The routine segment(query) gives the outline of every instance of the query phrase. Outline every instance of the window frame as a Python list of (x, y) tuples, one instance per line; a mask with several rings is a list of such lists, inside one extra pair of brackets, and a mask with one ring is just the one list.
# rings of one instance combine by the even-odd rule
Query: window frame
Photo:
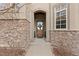
[[(67, 7), (56, 11), (56, 8), (54, 8), (54, 29), (57, 30), (67, 30), (68, 28), (68, 12), (67, 14), (68, 10)], [(56, 21), (57, 13), (58, 12), (64, 11), (62, 10), (66, 10), (66, 28), (56, 28), (56, 23), (57, 19)], [(60, 15), (60, 17), (61, 17), (61, 16)], [(61, 26), (61, 25), (60, 24), (60, 26)]]

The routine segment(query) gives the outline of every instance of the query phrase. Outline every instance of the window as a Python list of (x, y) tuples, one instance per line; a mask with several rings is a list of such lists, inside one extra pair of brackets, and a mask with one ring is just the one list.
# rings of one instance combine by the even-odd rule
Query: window
[(58, 11), (56, 11), (56, 17), (55, 20), (56, 18), (55, 24), (56, 22), (56, 27), (55, 25), (56, 29), (66, 29), (67, 27), (67, 9), (66, 8)]

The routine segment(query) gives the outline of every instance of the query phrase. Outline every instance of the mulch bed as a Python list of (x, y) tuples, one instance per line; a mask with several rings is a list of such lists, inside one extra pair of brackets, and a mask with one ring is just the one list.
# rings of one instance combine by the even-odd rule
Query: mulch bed
[(61, 48), (53, 48), (53, 52), (51, 52), (55, 54), (55, 56), (72, 56), (74, 55), (70, 52), (72, 51), (68, 51)]
[(0, 56), (24, 56), (26, 52), (24, 49), (18, 48), (0, 48)]

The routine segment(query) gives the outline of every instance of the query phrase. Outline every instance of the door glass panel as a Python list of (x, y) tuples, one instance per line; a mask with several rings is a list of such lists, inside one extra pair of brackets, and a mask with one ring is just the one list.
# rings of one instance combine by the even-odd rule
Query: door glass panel
[(43, 30), (43, 22), (42, 21), (38, 21), (37, 24), (37, 29), (39, 30)]

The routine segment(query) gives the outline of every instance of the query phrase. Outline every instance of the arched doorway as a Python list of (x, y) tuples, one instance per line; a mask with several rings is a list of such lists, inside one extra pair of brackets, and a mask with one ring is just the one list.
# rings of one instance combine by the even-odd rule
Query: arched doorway
[(34, 13), (34, 27), (35, 29), (34, 33), (34, 37), (41, 38), (47, 37), (46, 36), (46, 12), (39, 10), (35, 12)]

